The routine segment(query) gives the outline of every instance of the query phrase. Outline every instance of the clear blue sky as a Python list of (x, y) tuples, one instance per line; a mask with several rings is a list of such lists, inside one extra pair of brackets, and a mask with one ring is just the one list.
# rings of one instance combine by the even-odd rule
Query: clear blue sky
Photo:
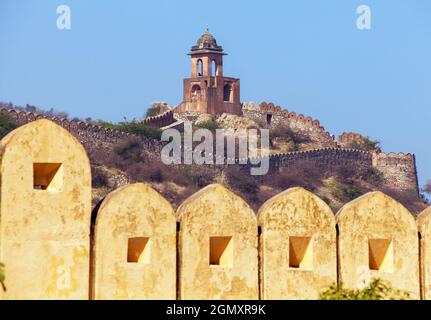
[[(429, 134), (431, 115), (431, 0), (351, 0), (243, 1), (221, 0), (214, 1), (62, 0), (0, 0), (0, 100), (22, 105), (27, 103), (68, 112), (71, 116), (99, 118), (113, 121), (142, 116), (152, 101), (162, 100), (175, 105), (182, 99), (182, 78), (189, 76), (190, 68), (187, 52), (208, 25), (212, 33), (229, 54), (225, 60), (224, 74), (241, 78), (241, 101), (271, 101), (291, 110), (317, 118), (331, 132), (337, 135), (344, 131), (359, 132), (381, 141), (384, 151), (414, 152), (417, 157), (421, 185), (431, 177), (431, 148)], [(372, 12), (372, 31), (359, 31), (356, 27), (356, 7), (361, 4), (370, 5)], [(68, 4), (72, 11), (72, 30), (60, 32), (56, 26), (56, 7), (62, 4)]]

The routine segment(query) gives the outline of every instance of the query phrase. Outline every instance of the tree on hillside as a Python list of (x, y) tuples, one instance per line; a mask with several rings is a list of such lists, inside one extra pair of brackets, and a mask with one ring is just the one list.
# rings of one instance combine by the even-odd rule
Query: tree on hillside
[(162, 132), (162, 130), (158, 128), (147, 125), (142, 122), (135, 119), (128, 121), (125, 117), (124, 121), (117, 123), (113, 123), (105, 121), (97, 121), (96, 123), (101, 126), (107, 128), (113, 129), (138, 135), (141, 135), (150, 138), (160, 140)]
[(153, 102), (148, 109), (145, 115), (145, 118), (149, 117), (153, 117), (161, 114), (169, 110), (170, 108), (170, 107), (167, 103), (163, 102)]
[(291, 151), (295, 151), (297, 150), (299, 145), (301, 144), (305, 144), (311, 142), (311, 140), (306, 136), (299, 134), (291, 129), (289, 126), (283, 125), (279, 125), (274, 128), (270, 130), (269, 134), (270, 144), (271, 147), (274, 147), (276, 139), (282, 139), (288, 141), (290, 141), (293, 145), (293, 149), (295, 149)]
[(362, 137), (362, 139), (358, 141), (351, 141), (347, 143), (346, 143), (345, 147), (355, 149), (367, 151), (373, 151), (379, 149), (380, 149), (380, 142), (375, 140), (372, 140), (368, 137)]
[(0, 112), (0, 139), (7, 135), (8, 133), (18, 127), (17, 123), (16, 122), (11, 116), (4, 112)]

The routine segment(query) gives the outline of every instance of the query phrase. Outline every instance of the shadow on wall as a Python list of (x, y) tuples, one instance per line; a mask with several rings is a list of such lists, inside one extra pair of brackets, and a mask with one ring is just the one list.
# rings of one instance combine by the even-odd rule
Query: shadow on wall
[(344, 206), (335, 216), (324, 201), (302, 188), (289, 189), (275, 196), (262, 205), (257, 216), (245, 201), (221, 185), (210, 185), (191, 196), (174, 212), (169, 202), (146, 184), (134, 184), (118, 189), (106, 197), (93, 215), (94, 227), (90, 229), (91, 211), (91, 174), (89, 161), (83, 147), (68, 131), (48, 120), (38, 120), (17, 129), (1, 140), (1, 191), (4, 196), (0, 204), (0, 249), (6, 268), (6, 292), (0, 293), (0, 298), (9, 299), (317, 299), (320, 292), (339, 279), (348, 288), (362, 288), (378, 277), (388, 281), (397, 289), (408, 291), (413, 299), (431, 299), (430, 281), (431, 277), (431, 217), (429, 208), (415, 221), (411, 213), (395, 200), (380, 192), (369, 193)]

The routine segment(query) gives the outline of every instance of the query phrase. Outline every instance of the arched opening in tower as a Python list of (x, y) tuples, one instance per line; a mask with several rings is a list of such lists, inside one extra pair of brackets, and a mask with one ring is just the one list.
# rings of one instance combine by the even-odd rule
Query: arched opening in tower
[(199, 85), (195, 85), (192, 87), (191, 94), (192, 101), (198, 101), (200, 97), (201, 89)]
[(199, 59), (198, 62), (198, 76), (202, 76), (203, 74), (203, 63), (201, 59)]
[(232, 100), (232, 88), (231, 84), (225, 84), (224, 87), (224, 101), (227, 102), (231, 102)]
[(272, 115), (273, 114), (269, 113), (267, 115), (267, 124), (270, 125), (272, 121)]
[(217, 65), (215, 60), (212, 60), (211, 65), (211, 76), (213, 76), (214, 78), (214, 76), (218, 75), (217, 69)]

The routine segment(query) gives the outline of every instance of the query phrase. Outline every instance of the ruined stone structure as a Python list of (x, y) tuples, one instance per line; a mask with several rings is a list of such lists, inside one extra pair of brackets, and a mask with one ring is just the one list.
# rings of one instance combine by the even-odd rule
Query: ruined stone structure
[(363, 136), (362, 135), (358, 133), (348, 132), (343, 132), (339, 137), (339, 141), (340, 143), (353, 142), (353, 141), (357, 142), (362, 140), (363, 138)]
[(361, 288), (375, 277), (389, 281), (394, 288), (407, 291), (412, 299), (431, 299), (430, 274), (430, 208), (423, 212), (416, 221), (410, 212), (395, 200), (380, 192), (369, 193), (345, 205), (334, 217), (330, 208), (318, 197), (301, 188), (289, 189), (269, 200), (260, 208), (257, 217), (247, 203), (221, 185), (210, 185), (190, 197), (174, 213), (168, 201), (146, 184), (131, 185), (112, 192), (93, 212), (94, 219), (90, 219), (91, 172), (85, 150), (71, 134), (51, 121), (42, 119), (25, 125), (13, 131), (1, 141), (0, 181), (0, 259), (5, 265), (7, 292), (0, 291), (0, 299), (299, 299), (317, 299), (319, 292), (338, 279), (348, 288)]
[(183, 101), (175, 110), (175, 112), (194, 111), (216, 115), (220, 115), (223, 113), (229, 113), (241, 115), (240, 90), (240, 80), (235, 78), (227, 77), (223, 76), (223, 58), (226, 54), (221, 46), (218, 45), (214, 37), (207, 31), (198, 39), (196, 46), (193, 46), (189, 54), (191, 58), (192, 67), (191, 68), (191, 77), (184, 80), (184, 86)]

